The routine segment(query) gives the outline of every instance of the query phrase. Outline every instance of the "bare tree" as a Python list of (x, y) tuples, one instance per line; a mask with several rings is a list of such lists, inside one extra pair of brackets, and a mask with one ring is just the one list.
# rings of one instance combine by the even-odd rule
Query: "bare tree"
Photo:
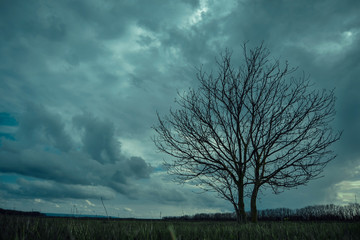
[(198, 89), (192, 89), (179, 95), (176, 101), (178, 108), (170, 111), (168, 116), (162, 117), (158, 114), (159, 125), (154, 127), (157, 134), (153, 139), (159, 150), (173, 157), (165, 162), (168, 172), (175, 175), (177, 180), (183, 183), (188, 181), (196, 183), (205, 190), (214, 191), (233, 205), (239, 222), (246, 220), (244, 197), (251, 196), (252, 221), (257, 221), (256, 199), (261, 186), (271, 186), (275, 192), (285, 188), (291, 188), (305, 183), (319, 175), (325, 166), (335, 155), (327, 148), (340, 137), (340, 133), (334, 134), (329, 124), (335, 115), (334, 107), (335, 99), (333, 91), (312, 91), (308, 78), (303, 74), (300, 78), (289, 77), (297, 68), (289, 68), (287, 62), (282, 67), (278, 60), (269, 60), (269, 51), (262, 45), (249, 51), (244, 43), (243, 50), (245, 63), (236, 70), (232, 65), (230, 52), (226, 51), (218, 62), (218, 72), (215, 76), (204, 72), (200, 69), (197, 75), (200, 85)]
[(256, 201), (260, 186), (270, 186), (276, 194), (282, 190), (305, 184), (310, 180), (318, 177), (327, 163), (336, 156), (328, 147), (340, 138), (341, 132), (334, 133), (330, 124), (335, 116), (335, 100), (334, 91), (318, 90), (313, 90), (308, 77), (303, 74), (300, 78), (285, 79), (286, 75), (294, 70), (288, 71), (288, 63), (281, 71), (279, 61), (268, 62), (269, 51), (261, 47), (254, 50), (249, 57), (245, 56), (247, 66), (251, 65), (255, 76), (251, 82), (251, 89), (244, 104), (248, 118), (248, 137), (250, 142), (252, 154), (246, 177), (253, 186), (251, 197), (251, 217), (253, 222), (257, 222), (257, 212)]

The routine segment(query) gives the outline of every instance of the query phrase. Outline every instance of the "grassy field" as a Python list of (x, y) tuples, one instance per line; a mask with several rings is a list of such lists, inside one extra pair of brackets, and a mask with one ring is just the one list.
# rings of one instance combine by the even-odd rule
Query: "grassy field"
[(13, 216), (7, 215), (0, 215), (0, 239), (8, 240), (15, 239), (139, 239), (143, 240), (150, 239), (229, 239), (360, 239), (360, 222), (261, 222), (258, 224), (251, 224), (251, 223), (239, 225), (234, 222), (200, 222), (142, 221), (129, 221), (86, 219), (58, 218), (32, 217)]

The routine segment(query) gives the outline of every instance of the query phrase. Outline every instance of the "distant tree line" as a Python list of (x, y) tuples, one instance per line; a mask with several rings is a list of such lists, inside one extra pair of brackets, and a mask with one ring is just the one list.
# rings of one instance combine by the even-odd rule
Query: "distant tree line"
[[(303, 208), (297, 209), (282, 208), (272, 209), (258, 210), (258, 220), (261, 221), (360, 221), (360, 204), (353, 203), (344, 206), (334, 205), (335, 204), (322, 205), (308, 206)], [(181, 220), (204, 221), (236, 221), (236, 213), (200, 213), (191, 216), (187, 215), (175, 217), (164, 217), (163, 220)], [(247, 219), (251, 217), (249, 212), (247, 212)]]
[(259, 211), (259, 219), (266, 221), (267, 220), (284, 220), (307, 221), (329, 220), (342, 221), (350, 220), (351, 221), (356, 220), (360, 220), (360, 204), (349, 204), (344, 206), (340, 206), (332, 204), (324, 205), (309, 206), (299, 209), (294, 210), (285, 208), (273, 209), (268, 209)]
[(46, 215), (36, 211), (27, 212), (21, 211), (12, 210), (8, 210), (0, 208), (0, 214), (7, 215), (13, 215), (30, 216), (38, 216), (36, 217), (42, 216), (46, 216)]

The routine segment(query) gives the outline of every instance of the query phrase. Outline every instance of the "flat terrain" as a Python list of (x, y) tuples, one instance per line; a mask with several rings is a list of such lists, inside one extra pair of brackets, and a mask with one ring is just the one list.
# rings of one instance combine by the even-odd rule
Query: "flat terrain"
[(178, 221), (151, 221), (94, 219), (68, 218), (35, 217), (31, 216), (22, 216), (0, 215), (0, 239), (8, 240), (13, 239), (124, 239), (139, 239), (143, 240), (150, 239), (242, 239), (360, 239), (360, 222), (261, 222), (257, 224), (243, 224), (239, 225), (234, 222), (200, 222)]

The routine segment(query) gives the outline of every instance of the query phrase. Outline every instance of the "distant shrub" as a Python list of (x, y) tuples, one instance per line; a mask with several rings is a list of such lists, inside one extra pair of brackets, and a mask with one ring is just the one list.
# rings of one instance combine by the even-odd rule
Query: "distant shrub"
[[(360, 220), (360, 204), (351, 204), (343, 206), (334, 205), (333, 203), (328, 205), (323, 205), (309, 206), (295, 210), (287, 208), (267, 209), (258, 211), (258, 217), (259, 221), (356, 221)], [(235, 221), (236, 217), (235, 213), (200, 213), (190, 216), (188, 215), (176, 217), (165, 217), (162, 219), (169, 220), (182, 220), (205, 221)], [(249, 212), (248, 215), (249, 218)]]

